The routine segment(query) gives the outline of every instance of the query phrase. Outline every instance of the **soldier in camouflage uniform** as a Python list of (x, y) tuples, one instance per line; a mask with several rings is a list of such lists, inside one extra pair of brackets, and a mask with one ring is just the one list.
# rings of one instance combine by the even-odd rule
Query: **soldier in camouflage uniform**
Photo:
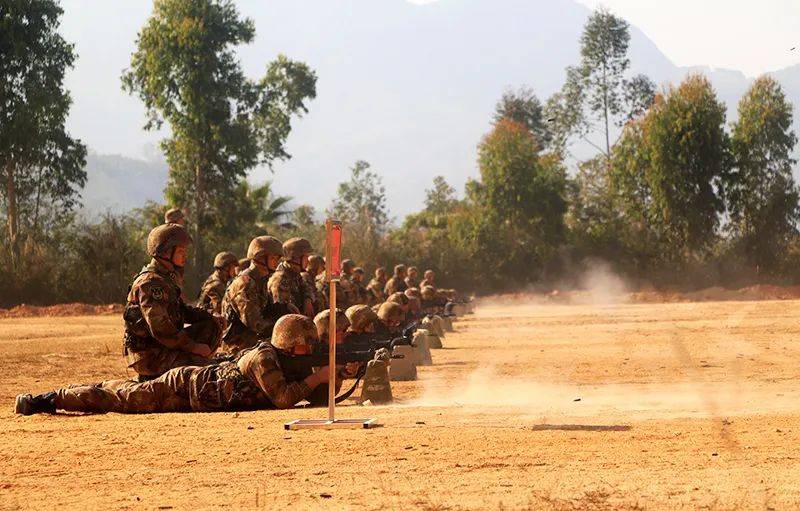
[(243, 258), (239, 260), (238, 265), (236, 272), (236, 276), (237, 275), (246, 269), (250, 266), (250, 260), (247, 258)]
[(412, 266), (408, 268), (407, 275), (405, 281), (407, 288), (413, 288), (419, 286), (419, 272), (416, 266)]
[(239, 262), (235, 255), (230, 252), (221, 252), (214, 258), (214, 271), (206, 280), (203, 284), (199, 295), (197, 305), (215, 314), (221, 314), (222, 301), (229, 281), (237, 275)]
[(406, 318), (402, 306), (394, 302), (387, 301), (382, 304), (377, 311), (377, 315), (381, 323), (382, 328), (391, 333), (394, 334), (400, 333)]
[(423, 280), (418, 287), (421, 289), (426, 286), (430, 286), (435, 288), (434, 280), (435, 276), (434, 272), (430, 269), (425, 271)]
[(386, 270), (384, 267), (380, 267), (375, 270), (375, 276), (370, 281), (366, 288), (369, 292), (368, 305), (375, 305), (385, 301), (384, 289), (386, 284)]
[(356, 267), (353, 271), (352, 278), (352, 286), (354, 299), (351, 305), (360, 304), (368, 304), (370, 293), (366, 288), (363, 283), (365, 273), (364, 269), (360, 267)]
[(165, 224), (169, 224), (171, 223), (180, 225), (185, 227), (185, 218), (184, 214), (182, 210), (178, 208), (173, 208), (168, 210), (165, 214), (164, 221)]
[(308, 265), (309, 257), (313, 250), (309, 241), (302, 238), (292, 238), (284, 243), (282, 248), (284, 259), (279, 265), (275, 273), (269, 277), (268, 288), (274, 303), (291, 304), (308, 317), (314, 318), (314, 301), (316, 294), (315, 289), (308, 285), (301, 275)]
[(350, 259), (344, 259), (342, 263), (340, 279), (337, 285), (337, 305), (340, 305), (343, 310), (352, 305), (356, 304), (358, 299), (358, 292), (353, 282), (353, 273), (356, 266), (355, 262)]
[(16, 396), (15, 412), (20, 414), (53, 413), (57, 410), (102, 413), (110, 412), (125, 413), (195, 412), (290, 408), (303, 400), (308, 400), (314, 405), (322, 405), (325, 401), (312, 399), (313, 393), (327, 397), (328, 368), (324, 367), (316, 371), (303, 374), (289, 375), (282, 370), (281, 361), (297, 353), (306, 353), (319, 338), (314, 323), (303, 315), (287, 315), (278, 320), (271, 340), (243, 352), (234, 360), (202, 367), (192, 366), (173, 369), (156, 379), (142, 383), (126, 380), (115, 380), (87, 385), (76, 385), (39, 395), (23, 394)]
[(386, 284), (384, 288), (384, 293), (387, 297), (396, 292), (403, 292), (408, 288), (405, 282), (406, 272), (406, 266), (403, 264), (399, 264), (394, 267), (394, 275)]
[(254, 346), (261, 340), (269, 338), (276, 320), (281, 316), (290, 312), (297, 312), (296, 308), (273, 303), (267, 288), (268, 279), (278, 266), (283, 253), (282, 242), (271, 236), (260, 236), (251, 240), (247, 255), (251, 262), (250, 266), (239, 274), (227, 288), (223, 302), (222, 311), (228, 322), (228, 327), (223, 336), (223, 350), (234, 351)]
[(319, 313), (328, 307), (327, 302), (327, 298), (321, 290), (317, 286), (317, 279), (321, 274), (324, 279), (325, 265), (324, 259), (320, 256), (316, 254), (309, 256), (307, 270), (301, 273), (302, 278), (314, 293), (314, 300), (313, 304), (315, 313)]
[(147, 242), (147, 252), (153, 259), (135, 278), (129, 291), (123, 317), (125, 321), (124, 351), (129, 367), (136, 372), (141, 380), (152, 379), (175, 367), (206, 364), (219, 344), (222, 322), (203, 309), (186, 305), (181, 297), (181, 277), (186, 259), (187, 248), (192, 242), (191, 237), (182, 226), (173, 223), (158, 226), (150, 232)]

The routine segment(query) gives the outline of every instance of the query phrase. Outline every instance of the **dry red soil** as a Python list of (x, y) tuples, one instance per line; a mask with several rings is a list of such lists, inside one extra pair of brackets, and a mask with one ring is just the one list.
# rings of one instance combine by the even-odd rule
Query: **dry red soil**
[(794, 509), (800, 507), (800, 362), (800, 301), (734, 301), (691, 303), (592, 305), (542, 305), (516, 300), (514, 305), (484, 303), (475, 314), (461, 319), (445, 340), (446, 349), (433, 351), (435, 366), (420, 368), (420, 380), (393, 385), (398, 403), (381, 407), (342, 406), (339, 417), (377, 417), (384, 426), (375, 430), (283, 431), (284, 421), (324, 416), (324, 409), (205, 414), (15, 416), (11, 411), (16, 393), (46, 391), (62, 385), (126, 376), (120, 348), (121, 318), (114, 316), (0, 318), (0, 509), (320, 509)]

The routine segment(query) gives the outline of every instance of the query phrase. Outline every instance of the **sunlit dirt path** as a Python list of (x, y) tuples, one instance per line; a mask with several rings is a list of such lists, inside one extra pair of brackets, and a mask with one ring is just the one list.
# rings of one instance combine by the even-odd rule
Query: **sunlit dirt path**
[(11, 413), (16, 393), (47, 391), (57, 386), (126, 376), (120, 353), (121, 321), (117, 316), (0, 319), (0, 509), (219, 509), (327, 508), (338, 509), (604, 509), (633, 508), (790, 509), (800, 507), (800, 385), (800, 301), (760, 301), (596, 306), (484, 305), (474, 314), (461, 319), (445, 340), (446, 349), (433, 351), (435, 366), (420, 368), (420, 381), (393, 385), (398, 404), (384, 407), (342, 406), (340, 417), (376, 416), (385, 426), (371, 431), (284, 431), (282, 424), (290, 419), (322, 417), (324, 410), (261, 411), (248, 413), (18, 417)]

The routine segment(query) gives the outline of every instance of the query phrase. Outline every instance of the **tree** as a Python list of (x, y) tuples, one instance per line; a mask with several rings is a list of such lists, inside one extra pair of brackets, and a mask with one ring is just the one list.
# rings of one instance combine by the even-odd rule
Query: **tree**
[(72, 138), (64, 127), (71, 103), (70, 95), (64, 88), (64, 72), (73, 66), (75, 55), (73, 45), (66, 42), (57, 32), (63, 12), (55, 0), (31, 0), (22, 2), (6, 2), (0, 13), (0, 126), (0, 167), (3, 178), (2, 194), (7, 231), (11, 265), (18, 269), (21, 259), (21, 236), (38, 230), (46, 208), (56, 216), (62, 216), (74, 208), (79, 198), (79, 191), (86, 182), (85, 164), (86, 148), (80, 141)]
[(291, 129), (290, 117), (307, 112), (306, 101), (316, 96), (316, 76), (305, 64), (294, 62), (281, 55), (267, 66), (266, 76), (256, 82), (245, 77), (234, 51), (235, 46), (252, 42), (256, 31), (252, 20), (241, 18), (232, 0), (155, 0), (153, 14), (139, 34), (129, 70), (122, 75), (123, 89), (143, 100), (149, 117), (145, 129), (156, 129), (167, 121), (172, 134), (160, 144), (170, 167), (167, 197), (171, 203), (187, 206), (194, 224), (195, 260), (205, 261), (204, 238), (209, 229), (227, 210), (232, 192), (244, 178), (248, 170), (260, 164), (270, 165), (276, 160), (288, 158), (284, 143)]
[(444, 215), (450, 212), (457, 203), (455, 195), (455, 189), (449, 185), (443, 176), (435, 176), (433, 182), (433, 188), (425, 190), (425, 210), (434, 215)]
[(544, 107), (531, 88), (521, 88), (516, 91), (506, 91), (496, 106), (494, 118), (495, 123), (499, 122), (504, 119), (512, 120), (524, 126), (536, 136), (541, 148), (547, 147), (552, 138), (544, 118)]
[(724, 209), (723, 182), (727, 179), (730, 161), (729, 150), (729, 138), (725, 131), (725, 106), (718, 99), (708, 80), (700, 75), (691, 75), (677, 88), (671, 88), (663, 95), (659, 95), (645, 117), (627, 131), (614, 156), (614, 178), (625, 201), (625, 209), (635, 213), (659, 239), (659, 250), (663, 258), (677, 262), (685, 261), (709, 247), (715, 239), (720, 215)]
[(797, 138), (791, 127), (793, 122), (793, 108), (778, 83), (772, 77), (764, 76), (756, 80), (741, 100), (738, 107), (738, 121), (733, 125), (732, 146), (734, 165), (726, 190), (732, 231), (740, 243), (749, 262), (760, 269), (773, 269), (793, 235), (797, 233), (798, 209), (798, 191), (792, 175), (792, 169), (796, 161), (790, 156), (797, 142)]
[(374, 259), (378, 251), (382, 239), (388, 229), (390, 221), (386, 203), (385, 188), (380, 177), (370, 169), (370, 164), (360, 159), (352, 166), (350, 180), (339, 184), (336, 197), (328, 213), (343, 222), (351, 256), (358, 260)]
[(480, 182), (468, 183), (467, 194), (469, 202), (481, 210), (474, 218), (472, 237), (476, 240), (479, 251), (478, 257), (485, 264), (491, 263), (500, 275), (512, 275), (521, 280), (534, 279), (549, 260), (565, 236), (564, 217), (566, 210), (566, 174), (560, 159), (556, 155), (548, 154), (540, 155), (538, 143), (532, 133), (523, 125), (507, 119), (498, 123), (479, 145)]
[[(576, 136), (582, 139), (603, 154), (608, 162), (611, 156), (612, 142), (612, 131), (640, 115), (650, 106), (654, 96), (655, 86), (651, 80), (644, 75), (628, 76), (630, 62), (627, 55), (630, 38), (628, 22), (604, 9), (598, 9), (589, 17), (581, 37), (581, 60), (579, 66), (567, 68), (567, 78), (561, 92), (551, 98), (546, 109), (547, 117), (552, 120), (551, 130), (556, 141), (565, 144), (570, 137)], [(589, 139), (588, 135), (599, 130), (604, 140), (599, 144)]]

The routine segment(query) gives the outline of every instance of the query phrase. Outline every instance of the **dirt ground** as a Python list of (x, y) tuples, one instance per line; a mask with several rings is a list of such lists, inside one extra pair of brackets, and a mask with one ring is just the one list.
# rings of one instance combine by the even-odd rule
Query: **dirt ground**
[(419, 381), (393, 385), (399, 404), (382, 407), (341, 406), (339, 417), (377, 417), (385, 426), (374, 430), (284, 432), (284, 421), (324, 416), (324, 409), (209, 414), (16, 416), (11, 413), (16, 393), (47, 391), (59, 385), (126, 376), (120, 353), (120, 318), (113, 316), (7, 318), (0, 320), (0, 504), (1, 509), (274, 509), (658, 509), (662, 508), (751, 509), (791, 509), (800, 507), (800, 388), (796, 383), (800, 375), (800, 301), (725, 302), (600, 305), (487, 305), (456, 323), (457, 332), (445, 338), (446, 349), (433, 351), (435, 366), (421, 368)]

